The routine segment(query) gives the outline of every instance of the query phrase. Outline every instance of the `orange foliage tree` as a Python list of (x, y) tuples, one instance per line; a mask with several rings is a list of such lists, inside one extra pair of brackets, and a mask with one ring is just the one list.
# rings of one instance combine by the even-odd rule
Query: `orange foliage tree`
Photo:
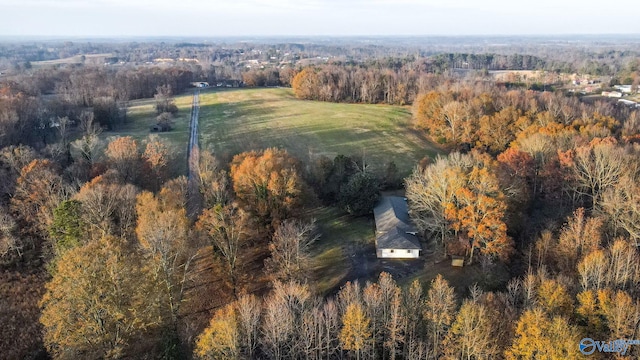
[(11, 200), (10, 210), (17, 215), (17, 219), (27, 226), (23, 227), (23, 232), (33, 235), (37, 235), (45, 237), (53, 220), (54, 210), (58, 205), (66, 196), (67, 190), (61, 176), (57, 173), (53, 164), (48, 160), (38, 160), (32, 161), (21, 170), (20, 176), (17, 180), (15, 193)]
[(305, 187), (302, 178), (298, 172), (299, 162), (285, 150), (270, 148), (263, 151), (254, 151), (242, 153), (235, 156), (231, 164), (231, 170), (230, 174), (233, 182), (233, 187), (238, 199), (246, 209), (267, 224), (278, 222), (291, 216), (298, 209), (302, 207), (303, 203), (302, 199)]
[(464, 178), (464, 185), (457, 190), (453, 200), (445, 205), (445, 214), (453, 229), (462, 236), (469, 240), (470, 250), (470, 261), (473, 262), (474, 249), (479, 249), (482, 254), (499, 257), (506, 260), (513, 250), (513, 241), (506, 235), (507, 227), (504, 221), (506, 206), (505, 197), (500, 188), (496, 177), (485, 167), (474, 166), (468, 174), (458, 174)]
[(319, 84), (318, 76), (315, 71), (311, 68), (305, 68), (298, 73), (294, 76), (291, 82), (291, 86), (293, 90), (296, 97), (300, 99), (315, 99), (315, 93)]
[(110, 141), (105, 152), (111, 166), (119, 172), (124, 182), (133, 182), (136, 180), (139, 169), (140, 156), (137, 142), (130, 136), (124, 137), (116, 137)]

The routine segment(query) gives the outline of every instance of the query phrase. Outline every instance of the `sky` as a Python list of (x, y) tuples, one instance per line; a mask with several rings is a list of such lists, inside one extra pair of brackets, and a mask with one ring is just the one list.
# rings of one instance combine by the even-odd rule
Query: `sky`
[(75, 37), (182, 36), (208, 37), (227, 36), (283, 36), (432, 35), (551, 35), (574, 34), (640, 34), (640, 0), (601, 1), (587, 0), (385, 0), (0, 0), (0, 36), (71, 36)]

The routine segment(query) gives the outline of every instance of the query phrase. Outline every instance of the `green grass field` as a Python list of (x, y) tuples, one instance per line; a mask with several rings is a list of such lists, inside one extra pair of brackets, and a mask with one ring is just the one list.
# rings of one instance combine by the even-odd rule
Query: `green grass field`
[[(105, 146), (109, 138), (115, 136), (130, 136), (137, 141), (140, 147), (144, 146), (143, 142), (149, 135), (154, 134), (165, 140), (172, 148), (172, 152), (176, 159), (176, 166), (175, 173), (182, 174), (186, 173), (186, 150), (189, 138), (189, 124), (192, 98), (192, 94), (188, 94), (176, 97), (176, 101), (179, 111), (174, 118), (173, 129), (168, 132), (151, 132), (149, 128), (156, 123), (155, 100), (151, 99), (138, 100), (131, 102), (127, 112), (128, 121), (113, 131), (104, 131), (101, 136)], [(140, 151), (144, 151), (143, 147)]]
[(83, 62), (82, 55), (77, 55), (65, 58), (53, 60), (35, 61), (31, 62), (32, 67), (42, 67), (58, 65), (69, 64), (80, 64), (84, 62), (99, 63), (103, 62), (107, 58), (113, 56), (112, 54), (108, 53), (102, 54), (88, 54), (84, 55), (84, 60)]
[[(258, 89), (209, 90), (201, 92), (200, 127), (200, 143), (202, 148), (211, 150), (218, 156), (228, 160), (234, 155), (247, 150), (258, 150), (270, 147), (279, 147), (304, 160), (312, 156), (326, 155), (332, 157), (338, 154), (365, 156), (367, 162), (375, 169), (382, 170), (388, 161), (394, 161), (402, 175), (407, 175), (419, 160), (425, 156), (434, 156), (439, 150), (411, 129), (411, 114), (407, 107), (381, 105), (345, 104), (297, 100), (290, 89), (280, 88)], [(150, 134), (149, 127), (155, 123), (154, 99), (145, 99), (131, 102), (128, 113), (129, 122), (115, 131), (105, 132), (102, 136), (131, 136), (140, 141)], [(188, 140), (188, 125), (192, 96), (190, 92), (176, 97), (179, 110), (172, 131), (157, 134), (169, 141), (183, 156)]]
[(381, 169), (390, 161), (394, 161), (403, 175), (408, 174), (418, 161), (425, 156), (435, 156), (437, 149), (412, 131), (410, 126), (411, 114), (407, 107), (380, 105), (345, 104), (297, 100), (290, 89), (272, 88), (267, 89), (238, 89), (223, 91), (209, 91), (201, 93), (200, 130), (200, 145), (227, 159), (242, 151), (275, 147), (285, 148), (292, 154), (302, 159), (308, 159), (310, 155), (326, 155), (332, 158), (338, 154), (360, 156), (364, 154), (366, 159), (374, 168)]

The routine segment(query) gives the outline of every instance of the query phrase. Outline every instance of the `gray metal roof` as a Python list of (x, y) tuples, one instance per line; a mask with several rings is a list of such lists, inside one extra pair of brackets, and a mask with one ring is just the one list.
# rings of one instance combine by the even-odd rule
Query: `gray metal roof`
[(380, 249), (421, 249), (420, 243), (416, 236), (408, 233), (416, 233), (415, 227), (411, 224), (408, 212), (407, 202), (404, 198), (395, 196), (387, 196), (381, 198), (380, 202), (374, 209), (374, 214), (376, 225), (376, 247)]

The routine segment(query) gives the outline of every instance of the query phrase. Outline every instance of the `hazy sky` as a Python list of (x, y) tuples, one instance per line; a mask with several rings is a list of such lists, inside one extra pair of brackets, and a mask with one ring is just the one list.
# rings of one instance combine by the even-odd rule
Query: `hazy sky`
[(0, 35), (101, 36), (167, 36), (298, 35), (431, 35), (508, 34), (640, 34), (640, 0), (597, 1), (592, 0), (318, 0), (38, 0), (0, 0)]

